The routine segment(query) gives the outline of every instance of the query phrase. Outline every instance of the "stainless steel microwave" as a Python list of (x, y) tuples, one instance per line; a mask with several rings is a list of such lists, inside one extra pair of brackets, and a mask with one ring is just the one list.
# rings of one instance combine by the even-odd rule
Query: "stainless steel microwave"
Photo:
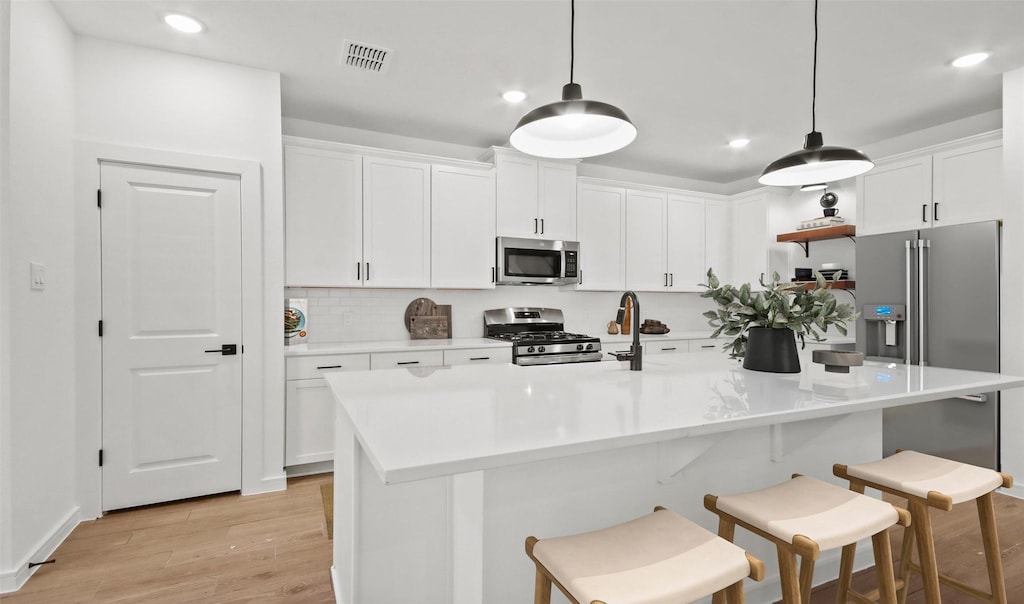
[(496, 237), (496, 262), (497, 272), (496, 285), (566, 285), (579, 283), (579, 242), (569, 241), (503, 237)]

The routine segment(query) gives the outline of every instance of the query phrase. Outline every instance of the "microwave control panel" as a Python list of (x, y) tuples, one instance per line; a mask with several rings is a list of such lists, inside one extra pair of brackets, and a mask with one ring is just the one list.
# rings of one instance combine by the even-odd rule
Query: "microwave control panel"
[(565, 272), (565, 277), (570, 278), (578, 276), (578, 251), (564, 250)]

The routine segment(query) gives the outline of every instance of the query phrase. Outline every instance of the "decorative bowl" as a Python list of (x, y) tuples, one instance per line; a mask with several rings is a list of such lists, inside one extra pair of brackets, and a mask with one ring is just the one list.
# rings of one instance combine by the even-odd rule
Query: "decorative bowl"
[(826, 372), (841, 373), (849, 373), (851, 366), (863, 366), (863, 353), (854, 351), (820, 350), (814, 350), (812, 353), (812, 362), (817, 363), (824, 364)]

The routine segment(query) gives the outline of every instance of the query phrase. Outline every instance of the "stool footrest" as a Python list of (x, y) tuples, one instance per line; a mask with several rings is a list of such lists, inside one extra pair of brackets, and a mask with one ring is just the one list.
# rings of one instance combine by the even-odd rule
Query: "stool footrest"
[[(880, 591), (877, 587), (870, 592), (862, 593), (851, 591), (848, 592), (848, 598), (856, 600), (860, 602), (865, 602), (871, 604), (875, 604), (879, 603)], [(897, 593), (903, 590), (907, 583), (897, 577), (894, 581), (895, 590)]]
[[(939, 573), (938, 578), (939, 582), (952, 588), (982, 601), (995, 602), (996, 600), (992, 594), (985, 592), (947, 575)], [(911, 571), (920, 574), (922, 569), (918, 563), (912, 562), (910, 566)]]

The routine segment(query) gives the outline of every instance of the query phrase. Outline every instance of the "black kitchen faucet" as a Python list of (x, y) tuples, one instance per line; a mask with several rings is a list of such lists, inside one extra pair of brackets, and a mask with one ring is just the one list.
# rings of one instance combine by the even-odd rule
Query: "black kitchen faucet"
[(618, 361), (630, 360), (630, 371), (642, 371), (642, 347), (640, 343), (640, 306), (636, 293), (630, 290), (625, 292), (620, 301), (620, 306), (617, 314), (616, 323), (622, 325), (625, 315), (625, 308), (628, 300), (632, 299), (632, 328), (633, 340), (628, 354), (618, 353), (613, 353)]

